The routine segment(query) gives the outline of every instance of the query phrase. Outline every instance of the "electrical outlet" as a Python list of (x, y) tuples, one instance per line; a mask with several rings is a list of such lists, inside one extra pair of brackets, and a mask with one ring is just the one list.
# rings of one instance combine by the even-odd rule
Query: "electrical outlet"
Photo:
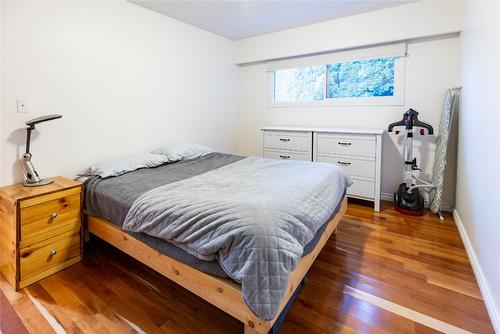
[(17, 99), (17, 112), (20, 113), (26, 113), (28, 112), (27, 103), (25, 99)]

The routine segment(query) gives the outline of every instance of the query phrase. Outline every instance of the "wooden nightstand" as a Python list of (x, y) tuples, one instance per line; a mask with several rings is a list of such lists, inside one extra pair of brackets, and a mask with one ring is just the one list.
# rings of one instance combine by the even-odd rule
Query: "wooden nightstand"
[(17, 290), (22, 288), (67, 267), (81, 260), (81, 235), (82, 231), (81, 216), (82, 188), (81, 183), (61, 177), (55, 177), (53, 184), (37, 187), (27, 187), (20, 184), (0, 188), (0, 271), (13, 287)]

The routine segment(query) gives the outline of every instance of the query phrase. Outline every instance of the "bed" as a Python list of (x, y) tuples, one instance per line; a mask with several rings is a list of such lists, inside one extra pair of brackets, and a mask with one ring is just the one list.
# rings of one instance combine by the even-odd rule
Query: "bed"
[[(229, 154), (213, 153), (200, 158), (141, 169), (116, 177), (106, 178), (92, 177), (85, 181), (85, 217), (88, 232), (116, 247), (244, 323), (244, 333), (268, 333), (323, 247), (336, 228), (346, 210), (345, 188), (351, 183), (340, 170), (332, 165), (300, 162), (283, 162), (260, 158), (247, 158)], [(292, 243), (289, 234), (263, 237), (248, 226), (248, 220), (272, 220), (273, 215), (283, 215), (281, 227), (293, 234)], [(274, 237), (277, 241), (269, 256), (277, 254), (279, 260), (274, 259), (252, 266), (253, 256), (262, 256), (260, 242), (269, 243)], [(303, 206), (310, 211), (321, 211), (321, 216), (297, 208), (297, 198), (313, 197), (310, 201), (304, 201)], [(225, 228), (227, 220), (239, 222), (229, 230)], [(199, 236), (192, 237), (207, 226), (215, 226)], [(301, 240), (303, 247), (295, 254), (296, 240)], [(248, 270), (262, 272), (256, 278), (248, 275)], [(283, 188), (279, 197), (272, 192), (273, 187)], [(247, 258), (250, 263), (239, 263), (236, 256)], [(244, 239), (248, 229), (256, 235)], [(295, 173), (295, 177), (283, 175), (284, 172)], [(264, 302), (255, 302), (262, 300), (262, 295), (270, 298)], [(298, 215), (302, 221), (299, 227), (296, 221)], [(179, 219), (183, 216), (182, 224), (175, 225)], [(284, 280), (282, 270), (288, 274)], [(294, 191), (294, 181), (299, 189)], [(316, 186), (308, 185), (316, 180)], [(283, 267), (291, 268), (287, 273)], [(329, 202), (323, 198), (333, 198)], [(234, 246), (234, 251), (226, 249)], [(301, 256), (294, 262), (297, 255)]]

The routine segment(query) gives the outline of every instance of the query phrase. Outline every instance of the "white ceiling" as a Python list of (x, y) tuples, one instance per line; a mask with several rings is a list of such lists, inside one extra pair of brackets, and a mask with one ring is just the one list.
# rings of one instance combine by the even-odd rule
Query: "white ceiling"
[(376, 0), (362, 1), (339, 1), (335, 0), (325, 1), (249, 1), (172, 1), (128, 0), (138, 5), (171, 17), (210, 32), (235, 40), (291, 28), (319, 22), (399, 5), (416, 1), (414, 0), (390, 0), (380, 1)]

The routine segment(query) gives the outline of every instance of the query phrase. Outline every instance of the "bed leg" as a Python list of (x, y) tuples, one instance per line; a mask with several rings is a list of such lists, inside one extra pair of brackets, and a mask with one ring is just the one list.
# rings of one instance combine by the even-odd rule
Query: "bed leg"
[(244, 334), (265, 334), (272, 333), (268, 330), (271, 328), (271, 322), (265, 322), (257, 324), (255, 324), (253, 320), (249, 320), (245, 322), (244, 323)]
[(256, 328), (250, 324), (245, 323), (244, 326), (244, 334), (261, 334), (263, 333), (258, 332)]

